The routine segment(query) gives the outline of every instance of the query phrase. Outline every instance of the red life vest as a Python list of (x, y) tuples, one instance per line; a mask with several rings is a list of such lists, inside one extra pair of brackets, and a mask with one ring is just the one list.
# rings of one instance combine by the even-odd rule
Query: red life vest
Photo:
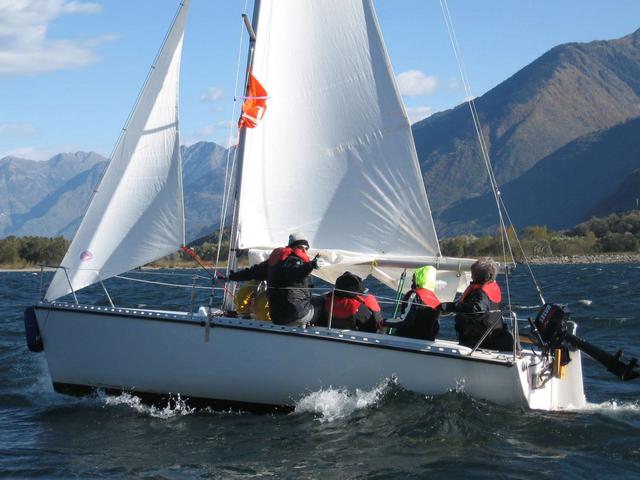
[(422, 304), (433, 309), (438, 309), (441, 303), (435, 294), (430, 290), (423, 288), (418, 288), (414, 290), (416, 294), (422, 302)]
[(290, 256), (294, 254), (306, 263), (310, 262), (309, 255), (302, 249), (298, 248), (284, 247), (273, 249), (268, 260), (270, 266), (274, 266), (281, 262), (283, 262)]
[(471, 283), (464, 292), (461, 298), (460, 303), (464, 303), (468, 296), (474, 291), (479, 289), (486, 294), (490, 301), (495, 304), (499, 304), (501, 301), (501, 291), (499, 286), (496, 281), (491, 281), (483, 284)]
[(332, 297), (330, 293), (325, 297), (324, 308), (325, 313), (332, 312), (332, 317), (339, 318), (351, 318), (356, 314), (362, 304), (364, 304), (367, 308), (373, 312), (379, 312), (381, 309), (375, 297), (371, 295), (362, 296), (358, 295), (354, 297), (333, 297), (333, 307), (332, 304)]

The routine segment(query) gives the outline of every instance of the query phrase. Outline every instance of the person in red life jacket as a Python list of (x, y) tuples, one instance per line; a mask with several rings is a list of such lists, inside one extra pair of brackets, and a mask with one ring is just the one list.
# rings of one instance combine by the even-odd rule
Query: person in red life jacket
[(373, 333), (377, 331), (378, 325), (384, 322), (379, 304), (374, 296), (366, 292), (360, 277), (347, 271), (336, 279), (334, 292), (326, 295), (324, 299), (324, 305), (322, 317), (316, 325), (329, 326), (329, 317), (331, 317), (331, 328), (356, 330)]
[(313, 270), (318, 268), (318, 255), (311, 260), (308, 255), (309, 243), (304, 234), (296, 233), (290, 235), (287, 247), (278, 248), (274, 249), (267, 260), (251, 267), (240, 271), (230, 271), (228, 279), (235, 281), (252, 280), (267, 281), (267, 294), (269, 301), (270, 316), (274, 324), (289, 325), (305, 325), (313, 322), (319, 318), (322, 310), (322, 297), (312, 298), (310, 291), (310, 275)]
[(497, 266), (493, 260), (487, 258), (477, 260), (471, 267), (472, 281), (457, 302), (443, 303), (440, 309), (444, 312), (456, 312), (455, 327), (460, 344), (474, 348), (487, 331), (491, 330), (480, 346), (480, 348), (499, 350), (505, 351), (513, 349), (513, 337), (507, 326), (502, 322), (501, 299), (501, 290), (495, 279), (497, 274)]
[(433, 341), (439, 332), (440, 301), (434, 293), (436, 282), (436, 269), (432, 266), (426, 266), (416, 269), (412, 279), (412, 289), (406, 293), (402, 300), (401, 317), (394, 319), (385, 320), (383, 326), (396, 328), (395, 335), (399, 336)]

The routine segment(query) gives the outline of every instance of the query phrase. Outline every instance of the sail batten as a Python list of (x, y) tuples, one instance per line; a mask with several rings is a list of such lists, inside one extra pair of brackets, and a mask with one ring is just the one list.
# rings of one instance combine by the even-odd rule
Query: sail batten
[(179, 75), (185, 20), (189, 1), (184, 1), (165, 40), (133, 110), (114, 150), (113, 155), (61, 265), (67, 271), (57, 271), (44, 298), (49, 301), (142, 265), (174, 252), (184, 243), (185, 230), (178, 120)]

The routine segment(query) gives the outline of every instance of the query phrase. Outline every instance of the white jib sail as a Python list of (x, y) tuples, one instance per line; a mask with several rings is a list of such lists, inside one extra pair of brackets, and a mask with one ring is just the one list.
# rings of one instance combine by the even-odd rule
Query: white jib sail
[(66, 269), (69, 279), (61, 268), (57, 271), (44, 298), (50, 301), (87, 286), (175, 252), (184, 242), (184, 213), (178, 119), (179, 72), (185, 19), (189, 0), (185, 0), (161, 49), (124, 131), (120, 138), (110, 162), (61, 265)]
[(290, 232), (305, 232), (313, 250), (321, 251), (329, 265), (318, 272), (321, 277), (330, 281), (347, 268), (356, 271), (355, 265), (370, 262), (360, 274), (372, 274), (388, 285), (395, 285), (402, 269), (384, 271), (375, 267), (374, 259), (433, 260), (441, 255), (408, 119), (402, 103), (371, 0), (261, 0), (252, 73), (268, 93), (266, 113), (255, 129), (247, 129), (240, 191), (238, 248), (254, 250), (254, 259), (264, 258), (264, 252), (285, 244)]

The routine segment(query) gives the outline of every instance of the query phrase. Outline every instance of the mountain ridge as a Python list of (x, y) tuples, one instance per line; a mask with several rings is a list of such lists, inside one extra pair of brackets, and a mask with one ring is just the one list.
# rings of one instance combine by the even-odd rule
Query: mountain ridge
[[(580, 136), (623, 122), (640, 114), (640, 35), (637, 31), (620, 39), (566, 44), (556, 46), (477, 99), (475, 103), (498, 182), (507, 183), (525, 172), (547, 155)], [(488, 192), (486, 175), (467, 175), (469, 171), (483, 171), (480, 151), (467, 105), (463, 104), (450, 110), (436, 114), (413, 125), (414, 136), (423, 174), (436, 221), (440, 212), (460, 200)]]

